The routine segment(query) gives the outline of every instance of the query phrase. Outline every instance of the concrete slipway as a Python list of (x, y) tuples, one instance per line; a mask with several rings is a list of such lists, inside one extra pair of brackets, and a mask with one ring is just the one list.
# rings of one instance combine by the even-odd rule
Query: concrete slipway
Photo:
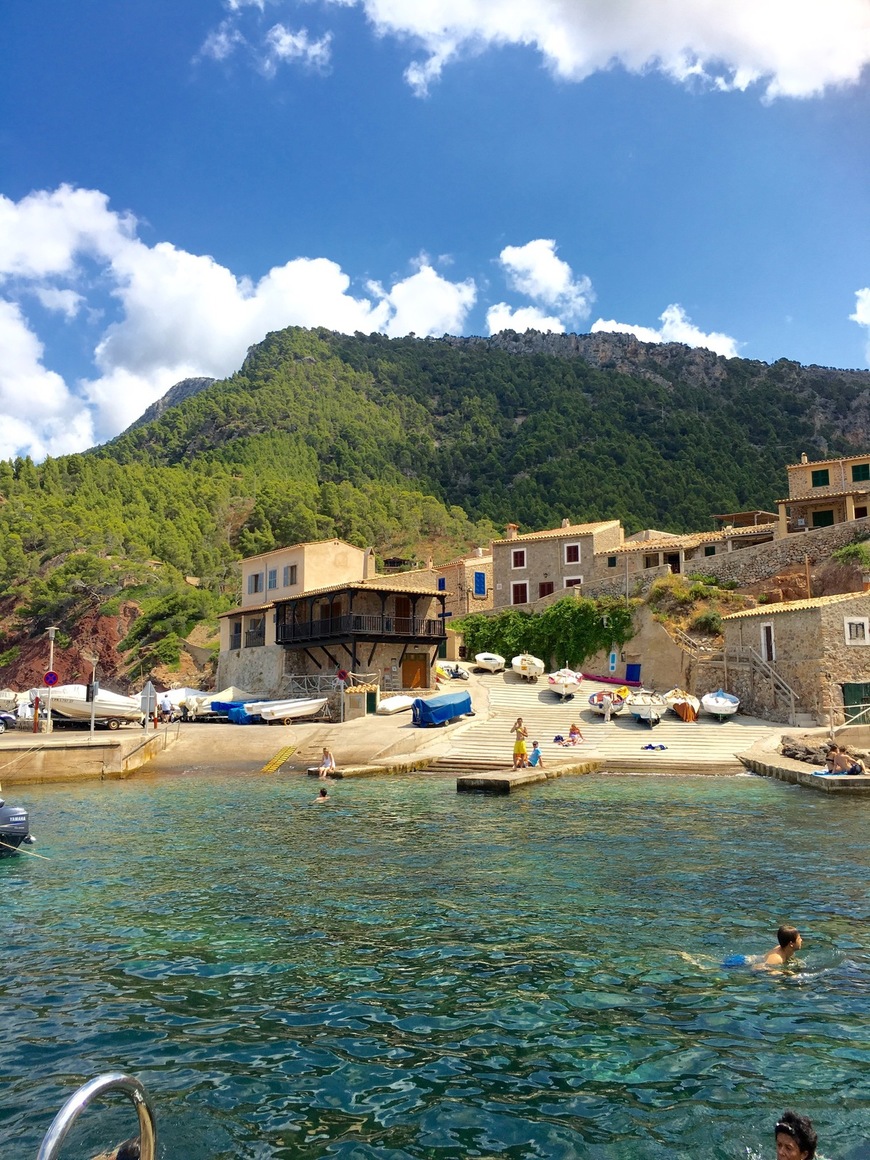
[[(738, 715), (721, 723), (704, 715), (695, 723), (685, 723), (669, 713), (654, 729), (636, 722), (626, 711), (607, 724), (589, 709), (587, 698), (599, 685), (585, 681), (572, 701), (560, 702), (542, 681), (533, 685), (509, 674), (473, 674), (469, 682), (449, 682), (452, 690), (468, 689), (476, 715), (439, 728), (414, 728), (410, 712), (386, 717), (376, 715), (341, 724), (317, 723), (265, 727), (197, 723), (170, 727), (146, 738), (140, 729), (124, 729), (112, 734), (97, 734), (93, 746), (86, 734), (57, 733), (51, 736), (10, 733), (0, 737), (0, 780), (6, 789), (25, 782), (125, 776), (165, 772), (302, 772), (317, 764), (322, 746), (329, 745), (337, 758), (341, 777), (373, 776), (418, 770), (480, 781), (457, 788), (490, 789), (500, 793), (549, 777), (601, 771), (640, 774), (671, 773), (736, 774), (748, 768), (776, 777), (789, 762), (776, 752), (782, 733), (793, 731), (787, 726)], [(543, 773), (529, 770), (511, 777), (513, 738), (509, 727), (522, 715), (532, 738), (540, 742), (545, 761)], [(567, 749), (554, 743), (555, 735), (566, 735), (573, 720), (580, 726), (585, 742)], [(791, 762), (797, 769), (786, 779), (812, 785), (811, 767)], [(847, 788), (857, 790), (866, 779), (851, 779)], [(651, 742), (666, 749), (646, 750)]]

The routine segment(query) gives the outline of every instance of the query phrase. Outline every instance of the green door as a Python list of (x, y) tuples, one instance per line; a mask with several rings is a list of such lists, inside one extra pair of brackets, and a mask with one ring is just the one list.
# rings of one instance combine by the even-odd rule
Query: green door
[(862, 683), (843, 683), (842, 688), (846, 721), (846, 725), (857, 724), (870, 724), (870, 682)]

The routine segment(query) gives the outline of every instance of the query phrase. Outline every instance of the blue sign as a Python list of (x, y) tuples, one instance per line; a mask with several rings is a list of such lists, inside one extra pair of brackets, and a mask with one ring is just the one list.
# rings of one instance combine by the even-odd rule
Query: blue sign
[(441, 612), (437, 614), (438, 618), (444, 619), (452, 616), (454, 612), (450, 611), (444, 611), (446, 612)]
[(47, 687), (52, 687), (58, 683), (59, 678), (57, 673), (50, 670), (44, 674), (44, 682)]

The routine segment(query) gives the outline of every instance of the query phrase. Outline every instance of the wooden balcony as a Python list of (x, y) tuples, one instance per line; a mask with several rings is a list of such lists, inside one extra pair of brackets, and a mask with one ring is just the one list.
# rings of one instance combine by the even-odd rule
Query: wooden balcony
[(398, 617), (391, 615), (353, 613), (337, 617), (316, 619), (309, 622), (283, 621), (279, 619), (276, 625), (276, 640), (279, 645), (318, 645), (330, 642), (354, 639), (372, 642), (406, 642), (418, 640), (437, 643), (447, 635), (444, 620), (436, 618)]

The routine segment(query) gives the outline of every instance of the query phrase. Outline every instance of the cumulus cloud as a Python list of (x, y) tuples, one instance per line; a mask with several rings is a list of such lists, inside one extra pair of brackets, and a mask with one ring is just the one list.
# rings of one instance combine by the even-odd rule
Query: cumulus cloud
[(514, 310), (508, 303), (500, 302), (489, 308), (485, 317), (490, 335), (506, 330), (523, 332), (529, 329), (543, 332), (564, 333), (565, 327), (559, 318), (547, 315), (535, 307), (522, 307)]
[(591, 302), (595, 297), (590, 279), (585, 276), (575, 278), (570, 266), (556, 256), (556, 242), (551, 239), (535, 239), (522, 246), (507, 246), (500, 252), (499, 261), (512, 288), (541, 304), (555, 310), (571, 324), (589, 316)]
[[(104, 194), (62, 186), (57, 191), (33, 193), (16, 204), (0, 196), (0, 289), (7, 297), (0, 299), (0, 406), (7, 417), (0, 441), (0, 458), (23, 451), (37, 457), (82, 449), (117, 434), (175, 382), (193, 375), (225, 376), (239, 367), (248, 347), (270, 331), (292, 325), (329, 327), (347, 333), (380, 331), (395, 336), (413, 331), (422, 336), (462, 331), (478, 292), (473, 279), (453, 282), (436, 272), (426, 258), (413, 262), (414, 272), (385, 288), (374, 282), (354, 294), (350, 277), (334, 261), (321, 257), (299, 257), (273, 268), (257, 281), (238, 276), (208, 255), (191, 254), (164, 241), (149, 247), (137, 237), (135, 218), (112, 211)], [(93, 339), (93, 374), (71, 385), (44, 364), (44, 350), (24, 309), (30, 294), (45, 306), (100, 326)], [(93, 301), (95, 283), (115, 301), (114, 318), (106, 321)]]
[(324, 0), (325, 4), (360, 5), (379, 34), (409, 38), (422, 46), (425, 56), (409, 65), (405, 77), (418, 94), (424, 94), (449, 61), (487, 48), (518, 44), (537, 50), (557, 76), (574, 82), (618, 65), (637, 73), (655, 69), (680, 82), (700, 80), (718, 88), (743, 90), (755, 83), (763, 83), (766, 96), (806, 97), (832, 86), (856, 83), (870, 59), (870, 17), (866, 0), (695, 0), (670, 0), (667, 4), (638, 0), (531, 0), (442, 0), (437, 4), (424, 4), (416, 0)]
[(870, 286), (856, 291), (856, 308), (855, 313), (849, 316), (849, 319), (868, 329), (866, 356), (869, 364), (870, 362)]
[(705, 333), (692, 323), (681, 306), (671, 303), (660, 316), (662, 325), (659, 329), (598, 318), (590, 329), (591, 333), (604, 332), (633, 333), (639, 341), (653, 343), (681, 343), (694, 347), (703, 347), (727, 358), (737, 357), (739, 344), (737, 340), (723, 333), (715, 332)]

